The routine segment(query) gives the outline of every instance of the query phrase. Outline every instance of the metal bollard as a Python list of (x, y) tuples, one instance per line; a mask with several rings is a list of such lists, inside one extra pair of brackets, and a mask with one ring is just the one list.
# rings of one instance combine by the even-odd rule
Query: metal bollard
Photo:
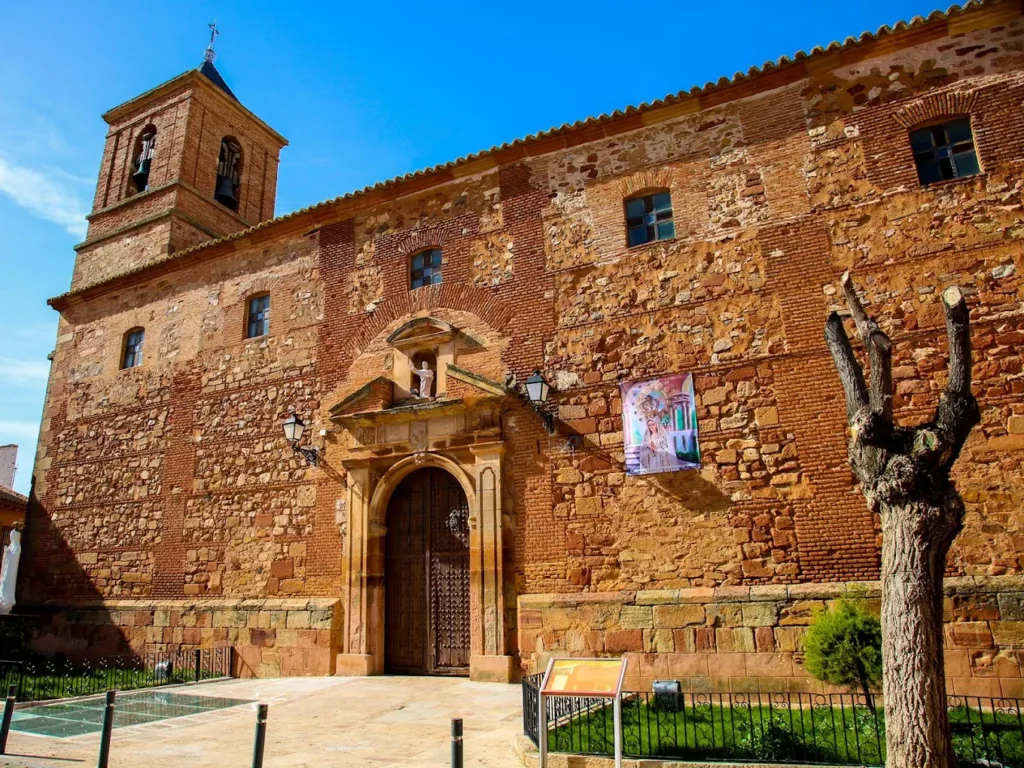
[(0, 755), (6, 754), (6, 746), (13, 716), (16, 698), (17, 688), (16, 684), (11, 684), (9, 687), (2, 720), (2, 724), (0, 724)]
[(264, 753), (268, 712), (268, 705), (260, 703), (258, 707), (257, 721), (255, 735), (253, 759), (252, 764), (252, 768), (262, 768), (263, 764)]
[(99, 755), (98, 768), (107, 768), (109, 759), (111, 737), (115, 710), (115, 690), (109, 690), (106, 694), (106, 702)]
[(200, 682), (201, 676), (200, 672), (201, 664), (201, 652), (198, 648), (194, 652), (194, 682)]
[(463, 768), (463, 720), (458, 718), (451, 719), (451, 768)]

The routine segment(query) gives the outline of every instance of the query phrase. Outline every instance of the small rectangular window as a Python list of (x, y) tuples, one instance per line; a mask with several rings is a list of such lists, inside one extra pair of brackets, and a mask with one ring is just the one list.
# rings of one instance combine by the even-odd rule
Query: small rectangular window
[(269, 334), (270, 307), (270, 296), (266, 294), (249, 298), (246, 338), (255, 338)]
[(136, 329), (128, 332), (125, 337), (124, 352), (122, 362), (122, 369), (127, 369), (137, 367), (142, 363), (142, 351), (144, 339), (144, 331), (141, 329)]
[(654, 241), (674, 238), (674, 227), (671, 197), (669, 191), (661, 191), (650, 195), (632, 198), (626, 201), (627, 237), (628, 246), (632, 247)]
[(980, 168), (977, 157), (969, 118), (961, 118), (946, 123), (925, 127), (911, 132), (910, 141), (920, 182), (924, 186), (940, 181), (979, 174)]
[(419, 252), (412, 257), (410, 265), (410, 289), (415, 289), (425, 286), (442, 283), (442, 252), (440, 248)]

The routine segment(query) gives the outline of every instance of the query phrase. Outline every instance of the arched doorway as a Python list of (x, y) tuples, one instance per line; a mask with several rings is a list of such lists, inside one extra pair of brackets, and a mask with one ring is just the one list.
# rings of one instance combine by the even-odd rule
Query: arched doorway
[(465, 493), (458, 481), (446, 471), (432, 467), (414, 471), (403, 479), (395, 489), (388, 503), (385, 542), (385, 665), (388, 672), (415, 674), (464, 675), (469, 672), (470, 640), (469, 507)]

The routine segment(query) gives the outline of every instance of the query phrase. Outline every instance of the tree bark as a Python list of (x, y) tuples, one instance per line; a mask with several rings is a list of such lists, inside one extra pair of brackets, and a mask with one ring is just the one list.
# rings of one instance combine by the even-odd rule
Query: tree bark
[(950, 507), (944, 508), (914, 502), (901, 506), (883, 506), (882, 598), (883, 690), (886, 718), (887, 766), (954, 766), (947, 712), (943, 649), (943, 598), (942, 581), (948, 549), (961, 526), (963, 507), (950, 498)]
[(891, 341), (865, 312), (848, 273), (842, 279), (843, 291), (871, 363), (871, 385), (867, 386), (839, 314), (831, 313), (824, 333), (844, 389), (850, 433), (848, 448), (850, 463), (871, 509), (882, 514), (882, 580), (883, 688), (886, 723), (887, 765), (893, 768), (953, 768), (956, 764), (949, 732), (943, 656), (943, 577), (949, 548), (962, 527), (965, 507), (951, 480), (950, 471), (979, 415), (977, 404), (971, 392), (971, 355), (968, 308), (959, 289), (952, 286), (943, 295), (950, 350), (949, 379), (932, 421), (916, 428), (901, 427), (892, 420)]

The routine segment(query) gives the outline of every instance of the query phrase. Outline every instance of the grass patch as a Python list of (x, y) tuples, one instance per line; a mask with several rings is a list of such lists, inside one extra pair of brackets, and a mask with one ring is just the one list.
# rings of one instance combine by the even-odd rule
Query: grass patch
[[(141, 670), (109, 668), (85, 670), (72, 670), (65, 674), (49, 672), (29, 673), (10, 672), (6, 675), (0, 673), (0, 681), (6, 691), (7, 684), (18, 683), (18, 701), (38, 701), (96, 694), (111, 690), (126, 691), (171, 684), (190, 682), (196, 680), (195, 671), (191, 669), (174, 669), (170, 675), (158, 677), (153, 669)], [(221, 674), (201, 669), (199, 680), (206, 680), (221, 676)]]
[[(855, 765), (883, 765), (885, 760), (884, 709), (864, 706), (823, 706), (814, 708), (720, 705), (683, 700), (678, 712), (656, 706), (645, 697), (632, 696), (623, 700), (624, 755), (631, 757), (656, 757), (692, 760), (782, 761)], [(1024, 768), (1024, 748), (1021, 718), (1016, 711), (985, 711), (960, 707), (949, 710), (954, 746), (958, 759), (967, 763), (985, 758), (1011, 768)], [(576, 715), (549, 732), (549, 751), (606, 755), (613, 754), (613, 716), (610, 704)]]

